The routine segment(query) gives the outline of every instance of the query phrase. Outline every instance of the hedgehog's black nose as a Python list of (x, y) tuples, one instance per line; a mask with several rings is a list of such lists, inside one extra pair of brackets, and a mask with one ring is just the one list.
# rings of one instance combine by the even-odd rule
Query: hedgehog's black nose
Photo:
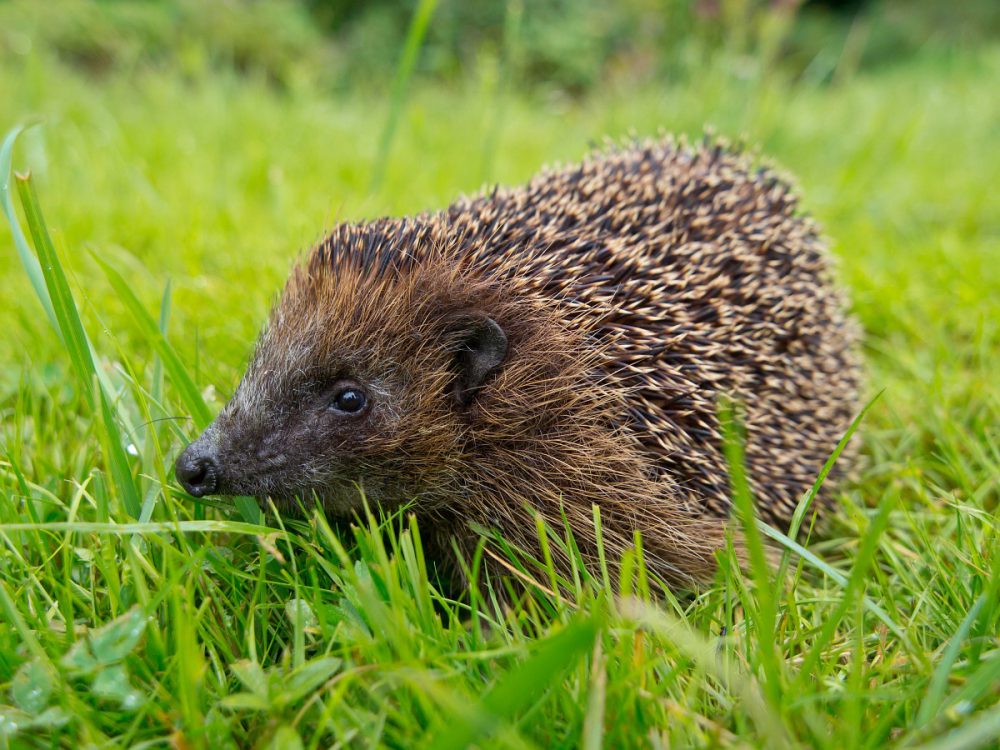
[(216, 491), (219, 485), (219, 469), (217, 461), (210, 449), (198, 440), (187, 447), (178, 458), (175, 465), (175, 474), (177, 479), (187, 492), (196, 497), (200, 497), (211, 494)]

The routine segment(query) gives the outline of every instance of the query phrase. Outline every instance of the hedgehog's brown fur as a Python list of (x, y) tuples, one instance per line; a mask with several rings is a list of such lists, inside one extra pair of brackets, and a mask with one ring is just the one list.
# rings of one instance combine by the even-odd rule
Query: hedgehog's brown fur
[[(660, 141), (607, 150), (574, 167), (546, 171), (523, 187), (461, 200), (443, 212), (338, 226), (293, 273), (236, 395), (210, 432), (224, 462), (254, 466), (273, 459), (275, 442), (295, 454), (296, 406), (281, 394), (308, 392), (333, 374), (348, 372), (390, 395), (371, 418), (382, 426), (337, 437), (336, 478), (308, 456), (294, 455), (273, 471), (231, 479), (223, 491), (279, 497), (313, 490), (333, 516), (352, 510), (345, 486), (360, 480), (370, 499), (390, 507), (412, 499), (423, 530), (442, 550), (453, 537), (467, 552), (476, 541), (476, 526), (495, 529), (515, 545), (537, 550), (534, 511), (559, 528), (565, 515), (585, 559), (596, 559), (592, 505), (600, 505), (605, 545), (612, 560), (642, 531), (645, 557), (652, 571), (673, 582), (702, 578), (714, 568), (714, 554), (724, 543), (730, 491), (718, 420), (719, 396), (728, 393), (743, 404), (748, 476), (763, 518), (786, 527), (798, 499), (809, 488), (852, 420), (858, 384), (854, 331), (830, 282), (822, 243), (812, 223), (798, 215), (796, 201), (785, 181), (712, 142), (695, 147)], [(465, 408), (447, 399), (464, 321), (484, 314), (498, 322), (510, 343), (505, 361)]]

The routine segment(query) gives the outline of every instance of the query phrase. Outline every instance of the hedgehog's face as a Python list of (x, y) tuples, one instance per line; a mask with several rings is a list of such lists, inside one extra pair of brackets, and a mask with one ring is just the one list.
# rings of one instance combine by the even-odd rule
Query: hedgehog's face
[[(315, 498), (332, 514), (345, 515), (360, 507), (362, 495), (384, 507), (417, 499), (429, 485), (448, 481), (443, 475), (462, 435), (463, 414), (479, 389), (498, 368), (507, 353), (507, 338), (497, 323), (484, 314), (465, 312), (453, 315), (435, 329), (424, 324), (419, 335), (383, 330), (378, 334), (394, 344), (389, 349), (346, 334), (330, 337), (332, 321), (312, 320), (307, 327), (297, 315), (290, 320), (276, 315), (261, 338), (250, 366), (233, 397), (209, 428), (176, 461), (176, 477), (192, 495), (252, 495), (263, 501), (270, 496), (282, 511), (311, 506)], [(410, 328), (413, 321), (397, 322)]]

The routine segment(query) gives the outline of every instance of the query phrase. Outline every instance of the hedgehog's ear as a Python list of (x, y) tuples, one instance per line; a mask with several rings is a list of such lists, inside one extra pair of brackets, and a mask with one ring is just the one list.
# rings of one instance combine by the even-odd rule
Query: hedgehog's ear
[(488, 378), (502, 363), (507, 353), (508, 345), (506, 334), (496, 321), (485, 315), (479, 315), (471, 318), (463, 317), (461, 324), (457, 328), (457, 340), (458, 344), (455, 354), (457, 377), (453, 387), (452, 394), (459, 406), (467, 406)]

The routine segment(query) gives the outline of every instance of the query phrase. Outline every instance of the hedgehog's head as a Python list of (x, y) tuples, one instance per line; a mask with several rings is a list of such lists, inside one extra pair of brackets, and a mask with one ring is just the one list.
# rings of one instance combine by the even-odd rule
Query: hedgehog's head
[[(405, 252), (406, 244), (432, 241), (410, 222), (381, 222), (360, 227), (341, 227), (295, 271), (259, 340), (248, 369), (232, 398), (207, 430), (181, 454), (176, 463), (176, 478), (193, 495), (247, 495), (274, 499), (284, 511), (317, 498), (331, 514), (345, 514), (359, 508), (361, 492), (384, 508), (416, 498), (446, 494), (462, 481), (461, 462), (471, 440), (487, 439), (490, 405), (508, 380), (546, 377), (516, 362), (507, 373), (514, 348), (528, 334), (522, 323), (510, 323), (510, 308), (490, 286), (467, 276), (439, 252), (421, 252), (419, 262)], [(357, 248), (378, 248), (367, 256)]]

